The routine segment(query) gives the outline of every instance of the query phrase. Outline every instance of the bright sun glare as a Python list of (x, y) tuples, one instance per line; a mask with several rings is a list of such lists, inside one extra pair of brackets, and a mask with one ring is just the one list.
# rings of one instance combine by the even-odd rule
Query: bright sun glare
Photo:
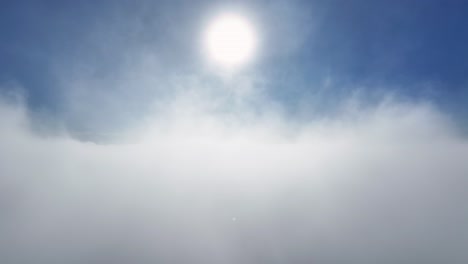
[(254, 54), (257, 44), (257, 39), (253, 27), (248, 20), (241, 16), (234, 14), (224, 14), (215, 19), (209, 26), (206, 31), (204, 37), (204, 45), (211, 59), (222, 66), (229, 68), (237, 67), (246, 63), (251, 59)]

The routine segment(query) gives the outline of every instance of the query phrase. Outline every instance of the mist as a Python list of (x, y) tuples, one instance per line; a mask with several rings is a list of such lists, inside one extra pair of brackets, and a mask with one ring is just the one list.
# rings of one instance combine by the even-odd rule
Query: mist
[[(468, 264), (468, 170), (466, 45), (464, 4), (439, 1), (352, 1), (202, 1), (89, 1), (71, 2), (43, 1), (36, 3), (13, 1), (0, 10), (0, 157), (0, 264), (186, 264), (288, 264)], [(258, 36), (258, 47), (248, 62), (230, 72), (205, 55), (202, 38), (211, 18), (228, 11), (246, 18)]]
[(181, 93), (162, 108), (119, 136), (120, 140), (104, 143), (80, 140), (64, 128), (52, 135), (37, 134), (24, 104), (4, 99), (0, 108), (0, 181), (1, 191), (0, 254), (4, 263), (334, 263), (465, 263), (468, 259), (464, 245), (468, 244), (468, 209), (466, 205), (468, 181), (468, 143), (450, 119), (431, 104), (402, 102), (394, 99), (384, 100), (372, 107), (356, 107), (356, 102), (344, 106), (345, 111), (332, 117), (301, 119), (288, 118), (279, 108), (264, 101), (262, 111), (238, 103), (234, 111), (220, 111), (216, 100), (211, 96), (189, 93)]

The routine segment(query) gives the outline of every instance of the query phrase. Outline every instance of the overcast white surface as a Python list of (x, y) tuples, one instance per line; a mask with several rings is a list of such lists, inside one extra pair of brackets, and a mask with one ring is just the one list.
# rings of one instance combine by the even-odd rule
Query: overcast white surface
[(468, 238), (468, 177), (468, 146), (447, 118), (429, 105), (404, 104), (394, 100), (383, 102), (377, 107), (362, 109), (351, 104), (343, 114), (327, 119), (296, 122), (287, 119), (277, 110), (256, 112), (240, 105), (236, 113), (213, 111), (207, 98), (196, 97), (183, 93), (160, 113), (124, 136), (126, 144), (97, 144), (78, 141), (64, 132), (57, 136), (39, 136), (30, 130), (30, 122), (21, 104), (3, 101), (0, 108), (0, 212), (0, 255), (4, 263), (466, 263)]

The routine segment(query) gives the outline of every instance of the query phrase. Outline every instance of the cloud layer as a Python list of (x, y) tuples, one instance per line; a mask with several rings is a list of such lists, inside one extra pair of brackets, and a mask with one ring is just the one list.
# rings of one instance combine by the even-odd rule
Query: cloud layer
[(2, 263), (358, 263), (466, 263), (468, 256), (464, 247), (468, 244), (468, 206), (464, 203), (468, 198), (468, 144), (448, 118), (430, 105), (385, 101), (372, 108), (346, 107), (342, 114), (333, 117), (302, 121), (287, 119), (276, 107), (266, 111), (235, 104), (239, 111), (219, 111), (223, 103), (199, 94), (182, 93), (153, 118), (122, 136), (121, 144), (99, 144), (80, 141), (64, 132), (57, 136), (39, 136), (30, 129), (31, 121), (21, 105), (1, 102), (0, 109), (0, 259)]

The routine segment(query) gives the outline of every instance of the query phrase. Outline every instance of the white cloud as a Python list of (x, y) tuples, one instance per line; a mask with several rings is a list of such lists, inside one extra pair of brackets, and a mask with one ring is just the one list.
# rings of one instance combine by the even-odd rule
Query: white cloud
[(5, 263), (287, 263), (465, 263), (468, 259), (464, 246), (468, 243), (468, 209), (466, 205), (468, 181), (468, 145), (448, 118), (429, 105), (400, 103), (396, 101), (385, 102), (374, 108), (347, 107), (342, 115), (327, 119), (303, 121), (288, 120), (277, 110), (253, 110), (242, 103), (236, 104), (239, 111), (218, 111), (225, 101), (210, 100), (202, 94), (179, 97), (162, 113), (124, 136), (126, 143), (101, 145), (77, 140), (63, 132), (61, 136), (40, 137), (27, 128), (30, 122), (22, 106), (2, 102), (0, 110), (0, 259)]

